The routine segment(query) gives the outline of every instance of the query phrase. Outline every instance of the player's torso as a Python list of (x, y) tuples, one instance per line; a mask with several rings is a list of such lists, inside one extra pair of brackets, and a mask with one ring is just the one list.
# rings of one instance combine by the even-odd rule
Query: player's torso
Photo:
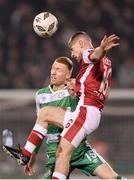
[(109, 88), (111, 84), (111, 62), (108, 58), (104, 57), (104, 58), (100, 60), (100, 62), (96, 64), (90, 63), (89, 64), (82, 61), (81, 67), (76, 79), (76, 88), (77, 94), (79, 97), (79, 104), (82, 105), (90, 105), (98, 107), (99, 109), (103, 109), (103, 107), (104, 101), (108, 93)]

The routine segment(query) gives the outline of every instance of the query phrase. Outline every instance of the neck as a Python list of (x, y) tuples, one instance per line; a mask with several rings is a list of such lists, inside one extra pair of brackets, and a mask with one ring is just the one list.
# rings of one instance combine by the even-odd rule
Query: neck
[(65, 85), (63, 83), (62, 85), (56, 86), (57, 85), (52, 85), (53, 92), (54, 91), (56, 91), (61, 90), (65, 88)]

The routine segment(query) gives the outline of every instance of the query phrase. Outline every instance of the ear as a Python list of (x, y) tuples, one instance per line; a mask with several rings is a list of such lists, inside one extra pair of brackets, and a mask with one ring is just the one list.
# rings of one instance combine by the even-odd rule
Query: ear
[(69, 80), (71, 77), (71, 72), (68, 72), (66, 76), (66, 80)]
[(80, 48), (83, 48), (84, 44), (83, 40), (80, 39), (79, 42)]

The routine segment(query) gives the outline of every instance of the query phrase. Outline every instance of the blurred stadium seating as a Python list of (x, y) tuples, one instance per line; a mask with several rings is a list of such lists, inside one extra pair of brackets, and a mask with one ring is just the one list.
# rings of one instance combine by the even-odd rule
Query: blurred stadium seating
[[(78, 0), (67, 0), (63, 1), (55, 0), (28, 0), (30, 1), (22, 0), (1, 0), (0, 3), (0, 75), (1, 79), (0, 84), (0, 88), (39, 88), (43, 86), (47, 80), (49, 73), (50, 66), (55, 58), (58, 56), (69, 55), (67, 48), (67, 42), (69, 38), (75, 31), (82, 30), (90, 34), (93, 40), (94, 46), (98, 46), (100, 41), (105, 34), (109, 35), (115, 32), (121, 39), (120, 47), (114, 49), (108, 54), (112, 61), (113, 67), (113, 88), (134, 88), (134, 53), (133, 49), (134, 45), (133, 35), (134, 29), (133, 22), (134, 16), (133, 12), (134, 0), (124, 0), (120, 1), (106, 0), (86, 0), (82, 1)], [(52, 37), (48, 39), (42, 39), (35, 34), (32, 28), (32, 23), (35, 15), (43, 11), (49, 11), (55, 14), (59, 21), (59, 28), (56, 34)], [(77, 73), (78, 68), (75, 68), (74, 75)]]

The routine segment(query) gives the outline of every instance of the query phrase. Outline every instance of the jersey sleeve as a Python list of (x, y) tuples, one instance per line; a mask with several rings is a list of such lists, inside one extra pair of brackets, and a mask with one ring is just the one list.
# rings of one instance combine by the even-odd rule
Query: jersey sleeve
[(94, 52), (94, 49), (88, 49), (84, 51), (83, 52), (82, 57), (84, 62), (87, 64), (93, 63), (90, 59), (91, 54)]
[(70, 97), (70, 103), (71, 111), (75, 111), (76, 107), (78, 103), (78, 97), (76, 95), (75, 97), (71, 98), (73, 97)]
[(37, 90), (35, 97), (36, 105), (36, 109), (37, 117), (39, 115), (40, 107), (39, 99), (38, 92)]

